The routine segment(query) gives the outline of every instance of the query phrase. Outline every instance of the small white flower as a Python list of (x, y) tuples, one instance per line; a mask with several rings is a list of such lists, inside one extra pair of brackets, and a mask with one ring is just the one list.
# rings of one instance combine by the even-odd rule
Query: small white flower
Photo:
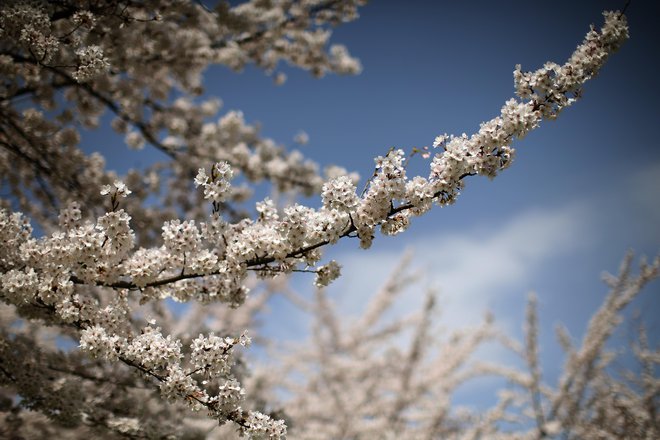
[(89, 46), (77, 50), (76, 53), (79, 59), (79, 64), (77, 70), (71, 75), (77, 82), (85, 82), (106, 72), (110, 66), (108, 59), (104, 55), (102, 48), (98, 46)]
[(245, 330), (240, 336), (238, 340), (238, 342), (241, 346), (245, 347), (249, 347), (250, 346), (252, 342), (251, 338), (247, 335), (248, 330)]
[(101, 195), (106, 195), (110, 194), (113, 190), (112, 186), (110, 185), (103, 185), (100, 192)]
[(208, 177), (206, 173), (204, 168), (199, 168), (198, 173), (195, 178), (194, 182), (196, 186), (197, 187), (206, 185), (208, 181)]
[(117, 196), (124, 197), (124, 198), (131, 194), (132, 193), (123, 182), (122, 182), (118, 180), (114, 182), (115, 189), (116, 187), (116, 192)]
[(440, 135), (436, 137), (433, 143), (433, 147), (436, 148), (441, 145), (446, 141), (447, 137), (447, 136), (445, 133), (444, 135)]
[(328, 264), (321, 266), (317, 269), (317, 273), (314, 285), (318, 287), (324, 287), (328, 285), (333, 281), (339, 277), (341, 273), (341, 267), (335, 260), (331, 260)]
[(197, 187), (202, 186), (204, 189), (204, 198), (216, 202), (220, 202), (224, 201), (231, 186), (230, 181), (234, 175), (230, 165), (226, 162), (222, 161), (213, 165), (210, 176), (208, 176), (203, 168), (200, 168), (197, 175), (194, 180), (194, 182)]
[(287, 76), (285, 73), (281, 72), (280, 72), (276, 74), (274, 78), (274, 83), (279, 86), (283, 85), (286, 81), (287, 80)]
[(300, 131), (300, 132), (296, 134), (294, 138), (294, 142), (301, 145), (304, 145), (308, 144), (309, 140), (309, 136), (306, 132), (302, 131)]
[(100, 193), (102, 195), (111, 195), (116, 198), (117, 197), (126, 197), (132, 193), (122, 181), (117, 180), (111, 185), (106, 185), (102, 186)]

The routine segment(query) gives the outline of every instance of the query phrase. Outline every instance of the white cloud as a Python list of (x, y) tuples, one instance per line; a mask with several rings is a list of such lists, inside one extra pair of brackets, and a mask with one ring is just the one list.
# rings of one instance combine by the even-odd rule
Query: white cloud
[(623, 199), (629, 198), (632, 205), (632, 209), (636, 214), (637, 219), (644, 231), (647, 239), (652, 240), (657, 243), (660, 242), (660, 228), (657, 227), (660, 223), (660, 161), (649, 165), (641, 169), (636, 173), (632, 175), (624, 189)]
[[(587, 245), (592, 239), (588, 227), (588, 212), (585, 206), (568, 205), (563, 207), (529, 210), (515, 215), (499, 226), (489, 222), (474, 229), (457, 233), (441, 231), (410, 242), (414, 252), (413, 267), (420, 268), (426, 273), (430, 284), (440, 289), (444, 324), (450, 328), (457, 328), (478, 323), (485, 312), (496, 305), (498, 299), (513, 294), (525, 293), (536, 286), (532, 283), (548, 259), (567, 254)], [(338, 300), (341, 310), (353, 315), (362, 312), (369, 299), (386, 277), (386, 272), (394, 268), (402, 256), (400, 251), (372, 252), (368, 256), (363, 252), (355, 251), (337, 257), (343, 265), (343, 277), (330, 294)], [(423, 285), (414, 287), (396, 306), (397, 313), (409, 313), (419, 308), (422, 300)]]

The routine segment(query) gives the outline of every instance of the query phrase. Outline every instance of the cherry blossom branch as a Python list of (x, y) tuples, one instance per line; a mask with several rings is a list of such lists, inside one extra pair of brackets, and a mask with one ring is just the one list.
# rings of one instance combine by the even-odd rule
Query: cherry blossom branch
[[(185, 280), (207, 277), (221, 274), (220, 270), (207, 273), (184, 273), (181, 271), (176, 275), (165, 277), (145, 284), (141, 286), (129, 281), (119, 281), (111, 283), (105, 283), (101, 281), (95, 283), (96, 286), (117, 289), (139, 290), (150, 287), (154, 288), (163, 286)], [(285, 259), (294, 258), (298, 258), (309, 252), (330, 244), (331, 240), (323, 240), (316, 243), (299, 248), (286, 254)], [(244, 262), (245, 267), (252, 270), (269, 270), (262, 267), (278, 260), (274, 257), (262, 257), (249, 260)], [(408, 203), (389, 210), (388, 219), (398, 213), (415, 208), (415, 205)], [(349, 237), (357, 231), (357, 227), (351, 223), (339, 237), (340, 238)], [(73, 283), (81, 285), (88, 283), (73, 274), (70, 278)], [(446, 193), (445, 191), (439, 191), (432, 196), (435, 199), (443, 197)], [(460, 180), (476, 174), (469, 173), (460, 176)], [(289, 271), (317, 273), (316, 271), (296, 270)]]

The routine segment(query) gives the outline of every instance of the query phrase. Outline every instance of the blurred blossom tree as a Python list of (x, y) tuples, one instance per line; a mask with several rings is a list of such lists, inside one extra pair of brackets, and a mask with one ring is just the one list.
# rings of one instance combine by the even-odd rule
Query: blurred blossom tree
[[(494, 177), (512, 163), (512, 143), (578, 100), (582, 87), (629, 36), (624, 14), (606, 11), (601, 29), (592, 28), (565, 64), (548, 63), (534, 72), (514, 70), (515, 97), (505, 102), (499, 114), (470, 136), (437, 135), (432, 149), (419, 152), (430, 161), (428, 176), (406, 176), (409, 155), (396, 148), (377, 158), (374, 172), (358, 192), (358, 176), (333, 165), (320, 174), (318, 165), (264, 137), (236, 111), (219, 116), (220, 99), (203, 99), (202, 72), (217, 63), (238, 70), (251, 63), (273, 76), (278, 85), (287, 79), (277, 68), (282, 61), (317, 75), (358, 73), (362, 66), (342, 45), (328, 45), (333, 26), (356, 19), (363, 0), (253, 0), (234, 6), (221, 2), (211, 9), (200, 2), (153, 0), (4, 1), (0, 7), (0, 172), (3, 191), (0, 209), (0, 433), (3, 438), (77, 438), (93, 434), (109, 438), (230, 438), (238, 434), (257, 439), (308, 438), (544, 438), (563, 434), (570, 438), (658, 438), (658, 354), (648, 347), (642, 331), (636, 353), (644, 369), (631, 377), (610, 377), (606, 368), (611, 358), (602, 347), (619, 320), (617, 313), (658, 273), (658, 261), (642, 264), (638, 275), (632, 274), (627, 256), (619, 275), (608, 280), (612, 293), (594, 316), (581, 347), (561, 333), (568, 361), (556, 389), (542, 382), (538, 358), (535, 300), (530, 300), (524, 345), (500, 335), (487, 319), (482, 327), (439, 340), (432, 331), (434, 303), (432, 292), (420, 314), (379, 327), (378, 321), (412, 277), (402, 262), (357, 322), (349, 324), (336, 315), (322, 288), (341, 275), (337, 261), (322, 262), (321, 249), (345, 237), (359, 237), (360, 247), (369, 248), (377, 230), (394, 235), (407, 229), (411, 217), (454, 202), (469, 176)], [(316, 319), (311, 343), (265, 370), (248, 364), (246, 354), (255, 317), (290, 272), (315, 272), (316, 299), (310, 302), (291, 294), (290, 298)], [(81, 130), (98, 129), (103, 114), (112, 114), (112, 127), (132, 149), (156, 148), (166, 159), (122, 176), (106, 169), (104, 156), (81, 149)], [(499, 374), (519, 385), (520, 392), (503, 392), (499, 404), (483, 414), (451, 409), (449, 398), (458, 385), (477, 374)], [(528, 372), (501, 365), (469, 365), (469, 356), (482, 342), (496, 337), (527, 360)], [(268, 198), (256, 203), (256, 216), (246, 208), (254, 183), (269, 181), (274, 192), (322, 196), (322, 207), (279, 206)], [(410, 327), (414, 330), (410, 346), (394, 349), (389, 342)], [(167, 299), (190, 304), (176, 320)], [(519, 421), (519, 431), (502, 430), (502, 421)], [(268, 346), (268, 338), (254, 341)]]

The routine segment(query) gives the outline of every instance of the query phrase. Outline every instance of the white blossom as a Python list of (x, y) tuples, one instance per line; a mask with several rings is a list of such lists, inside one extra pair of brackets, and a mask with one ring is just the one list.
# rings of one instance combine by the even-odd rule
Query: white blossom
[(191, 347), (192, 352), (191, 357), (191, 361), (195, 370), (200, 370), (209, 377), (226, 376), (229, 372), (231, 366), (230, 359), (230, 352), (235, 343), (234, 339), (228, 337), (224, 338), (215, 335), (212, 333), (207, 336), (201, 335), (192, 342)]
[(267, 440), (283, 438), (286, 436), (287, 430), (282, 420), (273, 420), (268, 416), (258, 412), (254, 411), (249, 416), (246, 422), (247, 426), (243, 431), (246, 434), (251, 438), (255, 440)]
[(347, 176), (340, 176), (324, 184), (322, 191), (322, 195), (324, 206), (331, 209), (337, 209), (341, 211), (350, 212), (354, 210), (359, 205), (359, 199), (356, 193), (356, 188), (351, 179)]
[(198, 390), (193, 379), (190, 375), (177, 366), (169, 366), (166, 379), (160, 383), (160, 391), (162, 396), (167, 400), (174, 401), (183, 397), (193, 394)]
[(110, 66), (108, 58), (104, 56), (102, 48), (98, 46), (89, 46), (76, 51), (79, 61), (78, 69), (72, 74), (73, 78), (80, 82), (85, 82), (104, 73)]
[(104, 185), (99, 193), (102, 195), (111, 195), (116, 198), (116, 197), (120, 197), (124, 198), (132, 193), (122, 181), (116, 180), (113, 185)]
[(212, 201), (213, 202), (220, 202), (224, 201), (231, 186), (229, 182), (233, 178), (233, 173), (230, 166), (227, 162), (218, 162), (212, 167), (210, 176), (206, 174), (204, 169), (200, 168), (195, 179), (196, 186), (202, 186), (204, 189), (204, 198)]
[(96, 325), (82, 330), (80, 338), (80, 349), (90, 352), (91, 356), (109, 359), (116, 358), (120, 342), (120, 338), (116, 335), (108, 335), (103, 327)]
[(316, 278), (314, 284), (318, 287), (323, 287), (328, 285), (340, 276), (341, 267), (336, 261), (332, 260), (328, 264), (318, 267), (317, 272)]
[(137, 362), (144, 367), (150, 369), (162, 369), (167, 368), (174, 362), (182, 357), (180, 341), (176, 340), (170, 335), (164, 337), (160, 331), (160, 328), (148, 326), (143, 328), (141, 333), (128, 342), (123, 352), (125, 356)]

